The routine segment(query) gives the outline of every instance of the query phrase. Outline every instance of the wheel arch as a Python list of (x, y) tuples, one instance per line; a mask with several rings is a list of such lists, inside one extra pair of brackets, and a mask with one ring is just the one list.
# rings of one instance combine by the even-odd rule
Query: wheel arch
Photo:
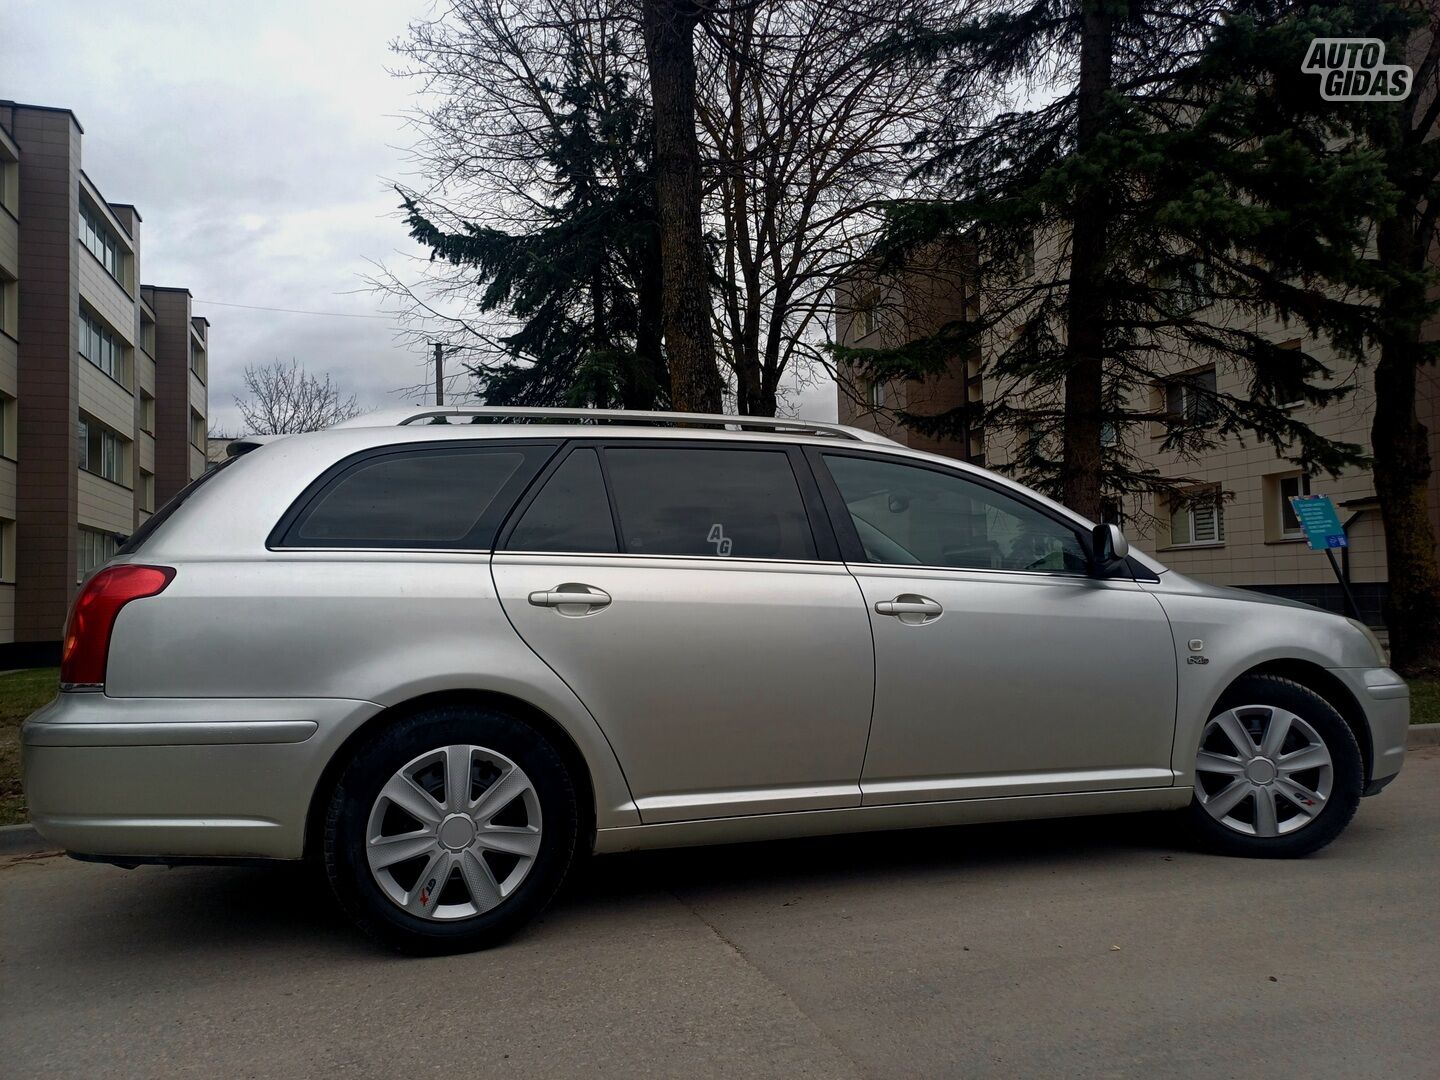
[(1243, 672), (1227, 685), (1217, 701), (1224, 698), (1241, 678), (1257, 675), (1272, 675), (1298, 683), (1324, 699), (1339, 713), (1353, 733), (1362, 755), (1365, 783), (1369, 782), (1373, 774), (1374, 756), (1373, 742), (1367, 718), (1358, 701), (1342, 681), (1318, 664), (1297, 658), (1282, 658), (1267, 661)]
[(518, 697), (498, 691), (473, 689), (451, 689), (424, 694), (390, 706), (370, 717), (344, 740), (327, 762), (311, 794), (306, 816), (304, 852), (307, 858), (319, 850), (325, 817), (325, 803), (341, 772), (365, 741), (399, 719), (438, 706), (486, 707), (506, 712), (531, 724), (550, 738), (576, 785), (577, 805), (582, 843), (592, 848), (596, 831), (596, 800), (594, 779), (585, 756), (569, 732), (547, 712)]

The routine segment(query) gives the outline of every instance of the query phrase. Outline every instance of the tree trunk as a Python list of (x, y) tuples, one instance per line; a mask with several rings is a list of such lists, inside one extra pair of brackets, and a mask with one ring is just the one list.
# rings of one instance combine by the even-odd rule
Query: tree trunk
[(653, 410), (661, 400), (669, 397), (668, 373), (662, 347), (663, 291), (661, 281), (662, 273), (658, 237), (652, 236), (647, 242), (643, 262), (638, 272), (637, 321), (636, 347), (638, 362), (626, 384), (623, 399), (625, 408)]
[[(1072, 509), (1098, 522), (1101, 518), (1103, 394), (1105, 329), (1104, 278), (1106, 270), (1107, 204), (1102, 181), (1082, 181), (1076, 195), (1071, 235), (1070, 280), (1067, 302), (1067, 358), (1063, 428), (1062, 500)], [(1077, 94), (1077, 149), (1081, 154), (1091, 148), (1103, 125), (1105, 97), (1112, 80), (1113, 18), (1103, 0), (1091, 0), (1084, 15)]]
[[(1374, 458), (1374, 481), (1382, 515), (1388, 572), (1388, 590), (1384, 615), (1389, 632), (1393, 668), (1405, 675), (1440, 673), (1440, 576), (1429, 515), (1427, 490), (1431, 473), (1427, 430), (1419, 420), (1416, 407), (1417, 372), (1422, 358), (1421, 321), (1425, 303), (1424, 288), (1411, 277), (1396, 284), (1384, 297), (1385, 320), (1380, 345), (1380, 358), (1374, 370), (1375, 410), (1371, 436)], [(1381, 224), (1376, 238), (1381, 265), (1414, 276), (1424, 269), (1425, 241), (1416, 235), (1410, 215), (1398, 215)]]
[(721, 382), (716, 360), (711, 322), (710, 267), (703, 239), (698, 139), (695, 124), (695, 65), (692, 34), (706, 6), (703, 0), (644, 0), (644, 35), (654, 115), (656, 183), (663, 279), (663, 324), (671, 384), (671, 406), (676, 411), (720, 412), (721, 408)]

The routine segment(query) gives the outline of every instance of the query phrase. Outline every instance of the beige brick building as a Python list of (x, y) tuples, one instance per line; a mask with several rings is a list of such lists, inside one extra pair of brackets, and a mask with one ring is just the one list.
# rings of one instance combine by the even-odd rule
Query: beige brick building
[(140, 284), (141, 216), (133, 205), (108, 201), (82, 166), (83, 127), (69, 110), (0, 101), (0, 424), (0, 652), (19, 664), (54, 654), (77, 583), (163, 502), (204, 470), (208, 323), (192, 315), (189, 291)]
[[(1121, 513), (1127, 533), (1168, 565), (1187, 575), (1285, 596), (1343, 611), (1343, 595), (1325, 555), (1309, 548), (1288, 505), (1288, 496), (1309, 493), (1331, 496), (1350, 540), (1343, 562), (1363, 617), (1378, 627), (1388, 574), (1382, 529), (1370, 471), (1352, 468), (1337, 478), (1305, 475), (1264, 443), (1232, 436), (1195, 461), (1161, 450), (1160, 424), (1151, 429), (1126, 433), (1132, 452), (1167, 476), (1195, 479), (1197, 493), (1213, 492), (1213, 504), (1148, 496), (1133, 498)], [(964, 400), (990, 400), (1003, 391), (981, 372), (1012, 327), (1001, 325), (982, 343), (977, 356), (953, 363), (946, 376), (873, 386), (842, 366), (837, 378), (839, 421), (878, 431), (909, 445), (992, 467), (1001, 467), (1011, 459), (1006, 435), (971, 429), (963, 439), (941, 442), (920, 437), (895, 422), (895, 410), (937, 414)], [(948, 277), (929, 270), (883, 287), (862, 281), (843, 282), (837, 289), (837, 339), (843, 344), (881, 348), (927, 334), (943, 323), (975, 316), (981, 303), (965, 256), (953, 257)], [(1322, 407), (1299, 405), (1294, 413), (1326, 437), (1369, 447), (1374, 407), (1372, 367), (1337, 360), (1325, 342), (1306, 339), (1302, 329), (1273, 323), (1254, 327), (1275, 343), (1307, 350), (1330, 365), (1334, 384), (1351, 388), (1344, 400)], [(1179, 356), (1134, 409), (1186, 410), (1185, 385), (1200, 379), (1223, 393), (1246, 394), (1246, 379), (1242, 371)], [(1420, 418), (1430, 431), (1432, 457), (1440, 465), (1440, 370), (1422, 371), (1419, 399)], [(1431, 481), (1430, 508), (1436, 535), (1440, 537), (1440, 472)], [(1016, 263), (1042, 266), (1059, 255), (1043, 246)], [(1429, 338), (1440, 337), (1439, 320), (1427, 328)]]

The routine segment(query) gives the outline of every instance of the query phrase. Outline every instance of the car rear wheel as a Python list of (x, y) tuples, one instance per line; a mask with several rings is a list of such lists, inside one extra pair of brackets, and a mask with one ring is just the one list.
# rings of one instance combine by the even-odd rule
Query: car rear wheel
[(1190, 830), (1203, 846), (1224, 854), (1266, 857), (1293, 857), (1308, 854), (1326, 845), (1342, 831), (1355, 812), (1363, 785), (1363, 762), (1353, 734), (1337, 711), (1319, 695), (1296, 682), (1273, 676), (1247, 676), (1237, 681), (1217, 704), (1203, 730), (1196, 757), (1194, 799), (1186, 812)]
[(488, 709), (447, 706), (405, 716), (360, 748), (344, 770), (329, 802), (324, 845), (326, 873), (343, 907), (361, 928), (390, 946), (409, 952), (435, 953), (469, 951), (497, 943), (539, 913), (555, 895), (572, 861), (578, 836), (575, 789), (560, 755), (542, 732), (514, 717)]

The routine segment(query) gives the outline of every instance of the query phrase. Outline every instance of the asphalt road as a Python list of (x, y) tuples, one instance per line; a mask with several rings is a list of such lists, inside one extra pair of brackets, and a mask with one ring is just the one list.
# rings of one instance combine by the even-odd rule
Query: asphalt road
[(0, 1075), (7, 1077), (150, 1077), (979, 1076), (1434, 1077), (1440, 1074), (1440, 750), (1414, 751), (1399, 782), (1364, 805), (1349, 832), (1322, 854), (1294, 863), (1209, 858), (1173, 845), (1163, 819), (1131, 817), (944, 830), (597, 858), (541, 922), (501, 950), (455, 958), (408, 960), (380, 952), (338, 920), (317, 882), (296, 869), (115, 870), (48, 856), (0, 862)]

